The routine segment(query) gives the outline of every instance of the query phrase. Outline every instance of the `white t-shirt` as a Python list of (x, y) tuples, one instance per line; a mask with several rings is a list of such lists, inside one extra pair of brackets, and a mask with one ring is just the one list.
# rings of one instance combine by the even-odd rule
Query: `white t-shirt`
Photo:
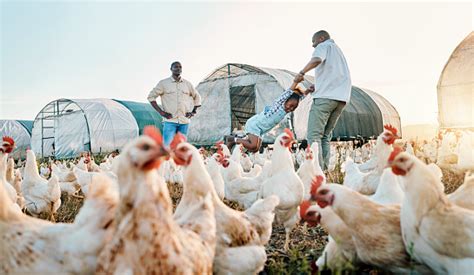
[(350, 73), (344, 56), (342, 52), (332, 39), (329, 39), (319, 44), (318, 44), (313, 53), (312, 57), (319, 57), (322, 61), (315, 69), (315, 92), (312, 93), (313, 98), (326, 98), (345, 102), (349, 102), (351, 91), (351, 82)]

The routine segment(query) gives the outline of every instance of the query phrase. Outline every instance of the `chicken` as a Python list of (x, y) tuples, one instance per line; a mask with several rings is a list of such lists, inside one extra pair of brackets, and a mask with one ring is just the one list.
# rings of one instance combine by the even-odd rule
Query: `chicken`
[(272, 157), (271, 176), (263, 182), (260, 192), (260, 196), (264, 199), (275, 194), (280, 200), (280, 204), (275, 208), (276, 221), (283, 224), (285, 228), (285, 238), (284, 249), (289, 250), (289, 234), (299, 219), (298, 208), (303, 199), (304, 187), (302, 182), (294, 170), (293, 164), (290, 151), (291, 146), (294, 141), (293, 133), (289, 129), (285, 129), (284, 133), (280, 134), (275, 141)]
[(471, 173), (467, 173), (465, 176), (464, 183), (455, 191), (447, 196), (449, 200), (450, 201), (455, 204), (462, 207), (467, 208), (471, 210), (474, 210), (474, 175)]
[(90, 195), (84, 203), (72, 224), (60, 223), (53, 223), (28, 216), (22, 213), (12, 211), (5, 207), (4, 190), (0, 185), (0, 236), (1, 242), (0, 273), (5, 274), (92, 274), (96, 267), (97, 257), (111, 233), (111, 226), (114, 216), (114, 211), (118, 201), (118, 194), (109, 188), (111, 183), (104, 177), (94, 178), (95, 186)]
[(219, 154), (215, 153), (212, 157), (209, 158), (207, 166), (207, 170), (213, 182), (215, 190), (218, 196), (221, 200), (224, 199), (225, 195), (225, 189), (224, 180), (220, 171), (221, 167), (220, 168), (219, 160), (223, 157)]
[(394, 173), (404, 178), (405, 197), (402, 206), (400, 218), (404, 241), (406, 248), (416, 260), (425, 264), (437, 273), (460, 274), (471, 274), (474, 267), (474, 211), (460, 207), (450, 202), (446, 196), (439, 180), (422, 161), (413, 156), (403, 152), (398, 148), (390, 154), (389, 163)]
[(97, 269), (97, 274), (151, 274), (157, 271), (163, 274), (212, 274), (212, 262), (214, 257), (216, 237), (214, 209), (210, 196), (206, 196), (191, 206), (183, 217), (184, 222), (181, 226), (173, 219), (171, 199), (166, 184), (158, 174), (157, 169), (168, 154), (159, 131), (154, 126), (147, 126), (144, 130), (144, 135), (133, 140), (125, 146), (122, 152), (118, 157), (116, 169), (120, 193), (120, 200), (116, 215), (115, 233), (113, 237), (100, 254)]
[(43, 212), (51, 214), (50, 218), (54, 219), (54, 215), (60, 206), (61, 204), (61, 192), (59, 182), (57, 177), (53, 172), (49, 180), (42, 178), (39, 174), (36, 164), (36, 156), (32, 150), (27, 150), (27, 154), (24, 178), (22, 185), (22, 192), (25, 199), (26, 208), (30, 214), (36, 216)]
[(253, 164), (250, 158), (247, 154), (242, 153), (240, 163), (242, 167), (244, 172), (250, 172), (253, 166)]
[(183, 165), (184, 181), (184, 188), (181, 200), (175, 211), (175, 219), (181, 222), (191, 206), (207, 195), (211, 195), (215, 210), (215, 216), (217, 227), (217, 240), (216, 253), (214, 261), (214, 274), (255, 274), (263, 269), (266, 259), (265, 246), (268, 242), (271, 235), (274, 210), (279, 201), (276, 196), (271, 196), (263, 200), (257, 200), (245, 213), (230, 208), (221, 201), (214, 189), (212, 181), (196, 148), (185, 141), (185, 137), (178, 133), (171, 144), (175, 161), (178, 165)]
[(383, 170), (386, 165), (386, 160), (392, 149), (392, 145), (398, 137), (396, 128), (389, 125), (384, 126), (385, 130), (378, 137), (374, 156), (369, 160), (367, 166), (362, 166), (363, 170), (368, 172), (362, 172), (357, 165), (350, 159), (346, 159), (345, 168), (346, 174), (344, 178), (344, 185), (356, 191), (366, 195), (371, 195), (376, 192)]
[(51, 169), (53, 173), (57, 176), (59, 181), (62, 182), (72, 182), (76, 180), (76, 178), (75, 174), (71, 171), (67, 170), (63, 170), (57, 166), (55, 165), (57, 164), (52, 163), (51, 165)]
[(307, 147), (306, 150), (305, 159), (297, 171), (297, 174), (300, 178), (303, 184), (304, 188), (304, 193), (305, 199), (308, 199), (310, 193), (311, 183), (313, 179), (316, 175), (316, 170), (314, 164), (314, 157), (313, 152), (310, 147)]
[(314, 162), (313, 163), (316, 174), (316, 176), (322, 176), (324, 180), (322, 184), (326, 183), (326, 177), (320, 165), (318, 157), (314, 157), (319, 155), (319, 147), (317, 142), (313, 142), (311, 145), (311, 149), (313, 153)]
[[(321, 208), (318, 204), (311, 205), (311, 201), (305, 200), (300, 206), (300, 214), (301, 218), (308, 222), (309, 226), (315, 226), (319, 223), (329, 234), (329, 240), (321, 256), (316, 260), (316, 265), (320, 271), (328, 268), (335, 272), (335, 271), (344, 270), (348, 264), (353, 265), (356, 263), (356, 249), (349, 229), (345, 223), (341, 219), (330, 207)], [(315, 194), (317, 190), (322, 184), (323, 178), (320, 176), (314, 178), (311, 185), (311, 193)]]
[(460, 138), (458, 147), (456, 151), (458, 151), (456, 153), (458, 157), (458, 159), (456, 167), (461, 170), (468, 169), (474, 169), (474, 148), (472, 144), (474, 142), (474, 138), (472, 133), (470, 132), (463, 132), (461, 138)]
[(401, 204), (404, 197), (404, 193), (401, 186), (401, 181), (400, 177), (394, 174), (393, 173), (390, 168), (385, 168), (381, 176), (380, 182), (374, 195), (368, 196), (374, 202), (386, 205), (393, 204)]
[(317, 157), (318, 151), (319, 150), (317, 141), (312, 143), (311, 147), (307, 147), (306, 151), (305, 160), (298, 170), (297, 173), (303, 183), (304, 187), (304, 191), (305, 199), (309, 199), (309, 193), (312, 181), (313, 181), (314, 177), (319, 176), (323, 177), (323, 184), (326, 183), (326, 177), (321, 168), (319, 164), (319, 161)]
[(226, 171), (225, 196), (227, 199), (232, 200), (237, 202), (246, 209), (247, 209), (258, 199), (260, 190), (262, 183), (261, 179), (258, 177), (253, 178), (243, 177), (242, 175), (242, 171), (239, 164), (234, 161), (235, 160), (225, 158), (222, 162), (223, 166)]
[(14, 162), (13, 158), (8, 158), (8, 159), (6, 167), (6, 171), (5, 178), (7, 182), (14, 186), (13, 183), (14, 183), (15, 175), (14, 166)]
[(3, 137), (2, 141), (2, 145), (0, 148), (0, 185), (2, 185), (5, 193), (8, 198), (8, 207), (14, 209), (15, 211), (22, 212), (19, 206), (17, 203), (18, 199), (18, 195), (16, 190), (15, 190), (14, 186), (7, 181), (7, 162), (8, 154), (14, 150), (15, 145), (14, 140), (10, 137)]
[(400, 206), (386, 206), (375, 203), (359, 193), (339, 184), (327, 184), (320, 187), (317, 192), (312, 194), (312, 199), (316, 200), (321, 208), (331, 207), (333, 210), (348, 227), (357, 252), (357, 257), (361, 262), (379, 267), (394, 272), (398, 273), (402, 272), (407, 273), (410, 269), (410, 261), (402, 239), (400, 224)]
[(84, 170), (80, 169), (78, 169), (77, 166), (73, 168), (73, 172), (75, 175), (76, 179), (77, 180), (69, 184), (71, 185), (65, 188), (75, 188), (70, 190), (71, 191), (76, 190), (78, 185), (79, 186), (84, 195), (87, 197), (91, 186), (93, 177), (101, 174), (105, 175), (111, 179), (114, 183), (116, 182), (117, 178), (115, 173), (111, 171), (107, 172), (88, 172)]
[(375, 147), (375, 152), (373, 156), (368, 161), (357, 166), (358, 170), (362, 172), (368, 172), (377, 168), (382, 169), (385, 165), (386, 161), (392, 150), (392, 146), (391, 146), (398, 137), (396, 132), (398, 132), (396, 128), (390, 125), (384, 125), (384, 131), (378, 136)]
[(19, 205), (20, 209), (24, 209), (25, 205), (25, 200), (23, 196), (21, 188), (22, 184), (22, 177), (19, 169), (18, 168), (15, 172), (15, 176), (13, 184), (13, 186), (15, 189), (17, 193), (17, 199), (16, 203)]

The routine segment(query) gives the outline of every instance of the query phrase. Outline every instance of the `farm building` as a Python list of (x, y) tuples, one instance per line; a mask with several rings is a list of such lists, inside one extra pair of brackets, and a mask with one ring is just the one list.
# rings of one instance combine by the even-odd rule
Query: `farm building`
[(32, 129), (33, 125), (33, 121), (25, 120), (0, 120), (0, 127), (2, 136), (9, 136), (13, 138), (15, 142), (15, 150), (9, 155), (16, 159), (21, 158), (26, 158), (26, 149), (30, 147)]
[[(188, 138), (192, 143), (203, 145), (209, 145), (221, 140), (223, 136), (229, 134), (235, 129), (241, 129), (249, 117), (260, 112), (290, 86), (296, 73), (285, 70), (258, 67), (244, 64), (229, 63), (218, 68), (197, 85), (197, 89), (202, 98), (202, 106), (191, 122)], [(350, 104), (345, 109), (334, 131), (333, 139), (350, 139), (359, 136), (367, 138), (379, 135), (383, 130), (383, 125), (389, 123), (401, 130), (400, 118), (397, 111), (388, 101), (378, 94), (369, 90), (363, 89), (353, 86)], [(272, 142), (277, 135), (292, 123), (297, 137), (300, 141), (306, 137), (308, 114), (312, 101), (308, 95), (300, 104), (293, 114), (288, 114), (286, 119), (264, 137), (264, 142)], [(302, 84), (306, 89), (314, 82), (314, 78), (306, 75)]]
[(474, 129), (474, 32), (471, 32), (456, 48), (447, 62), (443, 70), (438, 83), (438, 120), (441, 129), (454, 128)]
[(93, 153), (107, 153), (122, 148), (127, 142), (141, 134), (145, 125), (155, 125), (161, 129), (161, 117), (149, 103), (144, 103), (100, 98), (102, 99), (60, 99), (50, 102), (39, 112), (34, 121), (31, 142), (31, 149), (40, 157), (54, 156), (58, 158), (65, 158), (74, 157), (85, 151), (89, 151)]

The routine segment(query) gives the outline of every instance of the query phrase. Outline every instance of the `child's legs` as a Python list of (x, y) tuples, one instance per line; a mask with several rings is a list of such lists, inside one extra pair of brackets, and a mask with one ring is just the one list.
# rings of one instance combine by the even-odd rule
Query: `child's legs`
[(236, 143), (241, 145), (251, 152), (257, 152), (260, 148), (262, 141), (263, 140), (259, 137), (253, 134), (249, 134), (251, 133), (247, 134), (247, 138), (243, 139), (236, 139)]

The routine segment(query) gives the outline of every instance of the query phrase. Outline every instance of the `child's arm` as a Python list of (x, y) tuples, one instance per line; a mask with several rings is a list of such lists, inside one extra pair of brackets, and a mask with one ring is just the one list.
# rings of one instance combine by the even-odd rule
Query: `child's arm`
[(304, 90), (303, 89), (300, 85), (299, 87), (297, 82), (293, 82), (291, 86), (290, 87), (291, 90), (296, 93), (300, 95), (301, 96), (305, 96), (310, 93), (314, 92), (314, 85), (311, 85), (308, 89)]

